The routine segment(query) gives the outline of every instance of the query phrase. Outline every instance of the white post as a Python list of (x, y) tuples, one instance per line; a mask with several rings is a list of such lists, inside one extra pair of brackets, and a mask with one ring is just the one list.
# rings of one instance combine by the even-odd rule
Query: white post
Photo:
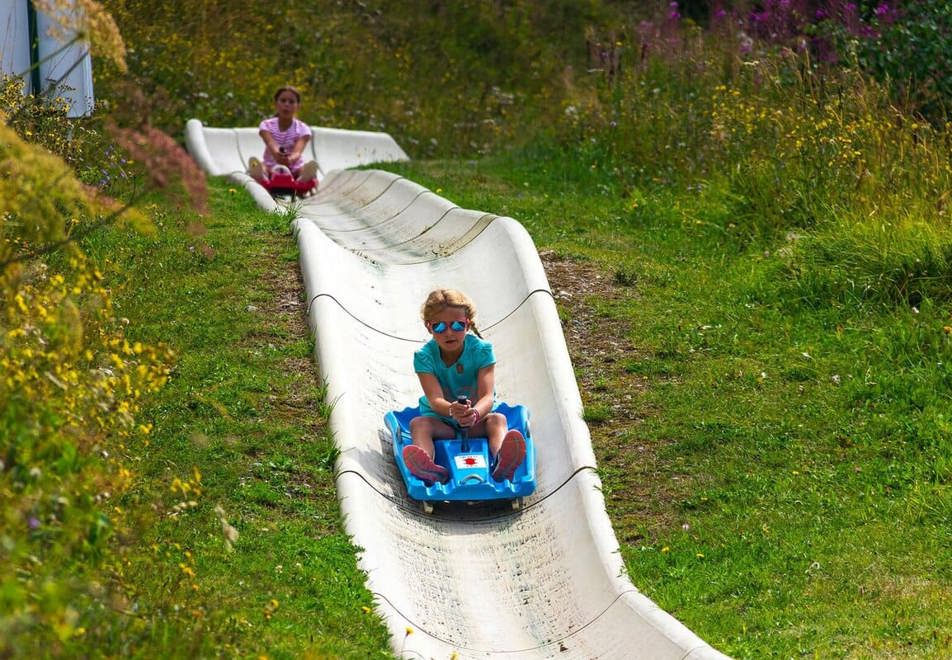
[[(37, 11), (37, 19), (41, 86), (45, 89), (51, 86), (56, 86), (55, 96), (63, 97), (69, 104), (68, 117), (78, 117), (91, 115), (94, 109), (92, 66), (88, 41), (77, 41), (58, 53), (75, 35), (67, 35), (64, 42), (60, 42), (49, 34), (55, 23), (54, 19)], [(76, 4), (75, 0), (70, 0), (62, 11), (66, 13), (83, 11)]]
[[(63, 48), (75, 35), (64, 35), (63, 42), (50, 34), (58, 23), (53, 18), (36, 10), (35, 15), (35, 51), (31, 42), (31, 23), (32, 3), (28, 0), (0, 0), (0, 72), (9, 75), (20, 75), (24, 77), (27, 92), (63, 98), (69, 105), (68, 117), (78, 117), (90, 115), (94, 108), (92, 68), (88, 41), (78, 41)], [(82, 11), (73, 0), (69, 0), (62, 12), (69, 13)], [(32, 67), (38, 64), (38, 70), (31, 75)]]
[[(31, 65), (27, 0), (0, 0), (0, 73), (7, 75), (20, 75), (29, 70)], [(25, 82), (29, 85), (29, 74), (25, 78)]]

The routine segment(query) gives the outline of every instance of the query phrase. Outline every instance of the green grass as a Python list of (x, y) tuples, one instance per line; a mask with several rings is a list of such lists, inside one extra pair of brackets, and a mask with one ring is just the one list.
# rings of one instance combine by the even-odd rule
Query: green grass
[[(633, 295), (586, 299), (603, 332), (622, 331), (617, 359), (578, 369), (609, 510), (629, 573), (637, 587), (717, 648), (736, 657), (790, 656), (941, 657), (950, 653), (952, 594), (949, 585), (950, 371), (948, 307), (925, 296), (914, 309), (902, 301), (803, 297), (801, 286), (778, 261), (783, 247), (732, 231), (716, 195), (661, 187), (619, 191), (584, 165), (511, 157), (482, 161), (409, 163), (391, 167), (466, 207), (513, 216), (525, 224), (540, 247), (602, 270), (605, 280)], [(378, 619), (362, 610), (372, 604), (340, 520), (332, 472), (336, 451), (325, 424), (331, 405), (313, 367), (297, 277), (296, 249), (285, 219), (260, 213), (244, 195), (214, 181), (211, 216), (202, 227), (160, 205), (156, 238), (110, 229), (86, 246), (116, 285), (117, 313), (130, 319), (129, 339), (168, 343), (178, 356), (172, 378), (142, 418), (156, 427), (149, 447), (130, 448), (137, 487), (116, 505), (142, 512), (145, 536), (123, 540), (123, 593), (115, 598), (114, 611), (90, 615), (87, 637), (71, 648), (79, 653), (193, 655), (388, 657), (386, 632)], [(171, 492), (172, 480), (193, 481), (196, 467), (201, 473), (200, 495)], [(613, 413), (621, 387), (630, 393), (629, 416)], [(240, 535), (230, 551), (221, 517)]]
[[(952, 456), (952, 339), (948, 333), (949, 307), (925, 296), (914, 309), (904, 301), (801, 295), (805, 285), (779, 265), (786, 239), (756, 240), (731, 227), (714, 192), (704, 195), (663, 187), (623, 192), (601, 182), (582, 165), (516, 156), (485, 161), (413, 163), (391, 167), (466, 207), (513, 216), (525, 224), (541, 249), (596, 264), (616, 286), (633, 287), (639, 295), (587, 300), (599, 318), (623, 321), (629, 351), (578, 376), (594, 385), (582, 393), (612, 517), (630, 575), (638, 588), (716, 647), (733, 656), (947, 657), (952, 649), (952, 570), (949, 479)], [(616, 392), (634, 382), (631, 423), (606, 424)]]
[[(379, 619), (361, 609), (372, 603), (356, 564), (356, 552), (342, 528), (333, 475), (336, 452), (326, 422), (325, 388), (316, 374), (298, 275), (296, 245), (286, 218), (264, 214), (244, 195), (220, 180), (211, 183), (213, 213), (199, 227), (189, 215), (157, 205), (158, 234), (151, 238), (116, 229), (97, 236), (85, 249), (106, 263), (106, 278), (114, 284), (117, 315), (129, 318), (129, 340), (168, 344), (177, 356), (172, 377), (141, 418), (155, 425), (150, 445), (131, 448), (136, 486), (118, 505), (141, 512), (144, 537), (125, 540), (121, 570), (127, 592), (117, 598), (116, 612), (101, 614), (75, 649), (79, 655), (134, 653), (146, 657), (184, 657), (224, 655), (284, 657), (389, 657), (386, 632)], [(173, 479), (193, 480), (195, 468), (201, 472), (200, 494), (172, 492)], [(239, 533), (229, 549), (221, 517)], [(176, 512), (177, 503), (195, 502)]]

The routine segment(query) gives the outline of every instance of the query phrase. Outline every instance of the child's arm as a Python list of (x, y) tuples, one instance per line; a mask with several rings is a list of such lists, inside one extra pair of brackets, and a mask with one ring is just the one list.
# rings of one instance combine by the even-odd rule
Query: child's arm
[(310, 138), (310, 135), (303, 135), (296, 140), (293, 148), (290, 154), (288, 154), (288, 161), (292, 163), (296, 162), (301, 157)]
[(282, 162), (283, 154), (280, 153), (280, 149), (272, 134), (268, 130), (260, 129), (259, 134), (265, 144), (266, 149), (271, 155), (277, 163), (287, 164)]
[(417, 372), (418, 376), (425, 395), (433, 411), (440, 415), (447, 417), (453, 417), (452, 413), (450, 409), (453, 404), (445, 398), (442, 387), (434, 374), (422, 372)]
[(478, 411), (478, 416), (477, 420), (484, 418), (492, 409), (494, 393), (494, 371), (495, 363), (481, 368), (477, 371), (477, 401), (471, 405)]

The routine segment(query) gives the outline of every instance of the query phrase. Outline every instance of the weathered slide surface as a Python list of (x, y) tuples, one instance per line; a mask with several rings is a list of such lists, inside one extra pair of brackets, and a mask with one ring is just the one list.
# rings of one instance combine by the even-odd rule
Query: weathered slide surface
[[(394, 651), (407, 658), (608, 658), (695, 659), (724, 657), (642, 594), (629, 582), (603, 501), (588, 430), (581, 418), (582, 406), (555, 305), (537, 252), (526, 230), (513, 219), (461, 208), (403, 177), (377, 170), (345, 170), (356, 165), (407, 158), (387, 134), (314, 128), (313, 153), (323, 173), (319, 192), (302, 203), (295, 223), (318, 363), (334, 405), (331, 423), (340, 452), (337, 481), (342, 509), (380, 615), (389, 627)], [(427, 293), (437, 287), (459, 288), (473, 298), (478, 308), (478, 327), (495, 348), (498, 398), (528, 406), (537, 450), (537, 491), (519, 511), (489, 506), (446, 506), (427, 516), (406, 495), (382, 418), (387, 411), (415, 404), (422, 391), (412, 368), (412, 353), (428, 338), (418, 312)], [(245, 172), (243, 163), (262, 149), (255, 129), (211, 129), (192, 119), (187, 126), (188, 149), (207, 173), (227, 175), (246, 186), (264, 208), (281, 209)]]

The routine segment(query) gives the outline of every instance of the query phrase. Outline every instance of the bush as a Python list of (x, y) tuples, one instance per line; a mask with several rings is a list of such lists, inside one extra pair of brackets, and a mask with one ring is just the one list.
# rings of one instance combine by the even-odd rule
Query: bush
[(902, 2), (867, 2), (859, 4), (871, 18), (867, 39), (852, 40), (840, 30), (834, 31), (840, 49), (846, 52), (855, 51), (858, 64), (890, 88), (893, 98), (911, 112), (922, 114), (938, 126), (948, 119), (952, 95), (952, 13), (947, 0), (917, 0)]
[[(28, 655), (41, 648), (49, 655), (74, 655), (87, 639), (108, 636), (113, 626), (97, 624), (107, 618), (125, 617), (124, 546), (148, 523), (149, 509), (128, 510), (119, 502), (137, 483), (132, 457), (149, 443), (152, 427), (138, 418), (144, 400), (166, 383), (171, 355), (162, 347), (127, 340), (126, 321), (114, 313), (109, 289), (99, 268), (82, 254), (80, 239), (104, 225), (119, 222), (142, 228), (151, 227), (144, 213), (104, 195), (104, 191), (129, 192), (129, 165), (96, 119), (72, 121), (61, 103), (23, 96), (20, 80), (5, 78), (0, 81), (0, 291), (3, 301), (0, 329), (0, 487), (5, 504), (0, 520), (0, 630), (0, 656)], [(56, 2), (44, 0), (37, 8), (64, 21), (65, 41), (80, 33), (91, 39), (94, 53), (110, 56), (121, 71), (124, 48), (110, 16), (95, 1), (83, 0), (83, 13), (59, 12)]]
[(6, 502), (0, 523), (0, 560), (6, 568), (0, 578), (0, 655), (21, 655), (41, 645), (55, 653), (67, 648), (72, 637), (84, 635), (81, 601), (105, 604), (111, 599), (108, 574), (114, 551), (108, 542), (113, 532), (126, 526), (125, 513), (110, 502), (129, 487), (135, 477), (122, 457), (131, 444), (145, 441), (151, 429), (136, 419), (143, 398), (166, 382), (169, 356), (160, 348), (127, 342), (122, 321), (114, 315), (102, 275), (69, 239), (75, 230), (114, 212), (112, 205), (86, 191), (62, 160), (22, 141), (11, 128), (0, 124), (0, 292), (4, 303), (0, 326), (0, 402), (0, 489)]

